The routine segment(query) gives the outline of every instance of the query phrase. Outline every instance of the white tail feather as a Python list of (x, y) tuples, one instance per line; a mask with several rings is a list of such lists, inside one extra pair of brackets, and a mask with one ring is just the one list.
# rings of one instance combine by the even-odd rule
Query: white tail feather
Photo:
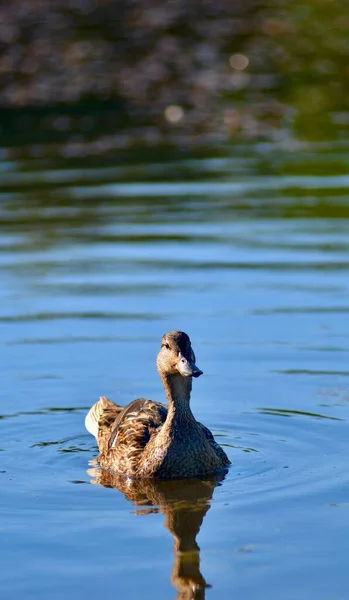
[(99, 420), (103, 412), (110, 402), (105, 397), (101, 397), (91, 408), (85, 418), (85, 426), (88, 432), (93, 435), (96, 439), (98, 441)]

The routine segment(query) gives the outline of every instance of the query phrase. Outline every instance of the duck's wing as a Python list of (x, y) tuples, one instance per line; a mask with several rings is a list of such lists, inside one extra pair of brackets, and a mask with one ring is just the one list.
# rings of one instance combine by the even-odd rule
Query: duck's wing
[(167, 415), (167, 409), (165, 405), (144, 398), (140, 398), (132, 402), (121, 411), (113, 424), (112, 431), (108, 443), (108, 451), (121, 445), (133, 446), (143, 450), (153, 433), (165, 422)]
[(213, 435), (209, 429), (207, 427), (200, 423), (198, 423), (201, 429), (205, 436), (208, 440), (210, 444), (214, 449), (216, 453), (220, 458), (222, 460), (222, 464), (227, 466), (231, 464), (231, 463), (228, 457), (223, 449), (216, 441)]
[(144, 450), (148, 443), (159, 430), (165, 421), (167, 416), (167, 408), (162, 404), (147, 399), (141, 398), (132, 402), (120, 411), (113, 423), (109, 431), (108, 439), (102, 444), (98, 443), (101, 453), (98, 459), (101, 466), (105, 468), (112, 469), (120, 473), (134, 474), (137, 470)]
[(142, 398), (133, 401), (125, 407), (120, 407), (105, 397), (101, 397), (91, 408), (85, 419), (85, 425), (87, 429), (97, 440), (101, 455), (120, 453), (126, 456), (135, 456), (143, 451), (150, 438), (165, 421), (167, 416), (167, 407), (163, 404)]

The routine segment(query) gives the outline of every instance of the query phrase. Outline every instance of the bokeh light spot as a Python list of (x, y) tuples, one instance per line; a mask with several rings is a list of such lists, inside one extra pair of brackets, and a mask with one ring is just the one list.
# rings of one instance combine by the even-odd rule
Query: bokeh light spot
[(229, 60), (230, 64), (233, 69), (241, 71), (247, 68), (249, 64), (249, 61), (248, 57), (243, 54), (233, 54), (230, 58)]

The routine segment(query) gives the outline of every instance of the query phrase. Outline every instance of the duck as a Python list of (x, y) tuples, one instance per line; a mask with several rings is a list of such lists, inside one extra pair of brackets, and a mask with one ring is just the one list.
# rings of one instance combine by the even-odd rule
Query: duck
[(178, 479), (208, 476), (228, 468), (230, 460), (209, 429), (195, 419), (190, 407), (190, 401), (193, 378), (199, 378), (203, 373), (196, 365), (196, 359), (189, 336), (184, 331), (172, 330), (163, 335), (156, 361), (158, 371), (164, 388), (167, 404), (140, 397), (124, 407), (115, 404), (103, 395), (92, 407), (85, 418), (86, 429), (96, 438), (100, 454), (97, 459), (101, 468), (132, 478), (169, 479)]

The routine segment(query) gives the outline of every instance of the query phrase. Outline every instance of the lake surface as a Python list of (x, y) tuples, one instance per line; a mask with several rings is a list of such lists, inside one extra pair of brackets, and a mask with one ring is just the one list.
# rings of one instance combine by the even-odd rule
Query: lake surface
[[(346, 600), (349, 523), (348, 425), (349, 413), (349, 276), (349, 157), (347, 145), (296, 145), (287, 148), (275, 145), (239, 146), (210, 155), (127, 152), (106, 160), (79, 162), (74, 156), (50, 157), (20, 157), (4, 153), (1, 168), (0, 218), (1, 437), (0, 448), (2, 566), (0, 578), (1, 597), (7, 600), (112, 597), (177, 598), (300, 600)], [(103, 393), (122, 405), (139, 396), (164, 399), (154, 360), (164, 331), (176, 328), (189, 333), (203, 377), (193, 383), (192, 412), (213, 431), (233, 462), (224, 480), (131, 485), (101, 473), (93, 462), (98, 453), (93, 438), (83, 429), (86, 410)]]

